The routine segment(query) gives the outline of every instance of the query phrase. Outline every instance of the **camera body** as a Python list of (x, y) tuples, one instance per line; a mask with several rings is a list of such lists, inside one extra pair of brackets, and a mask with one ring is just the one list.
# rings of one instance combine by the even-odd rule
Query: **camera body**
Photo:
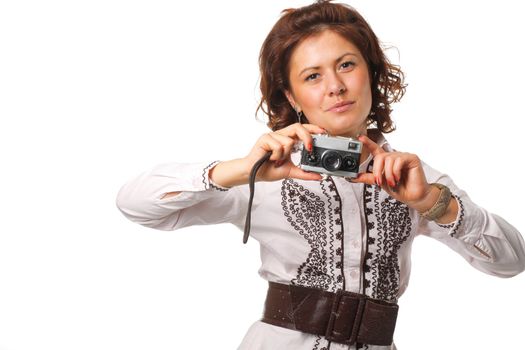
[(301, 153), (301, 159), (298, 166), (304, 170), (324, 174), (345, 177), (356, 178), (359, 172), (359, 161), (363, 145), (360, 141), (350, 138), (335, 136), (330, 136), (322, 134), (312, 134), (313, 142), (312, 153), (305, 148), (303, 142), (298, 146)]

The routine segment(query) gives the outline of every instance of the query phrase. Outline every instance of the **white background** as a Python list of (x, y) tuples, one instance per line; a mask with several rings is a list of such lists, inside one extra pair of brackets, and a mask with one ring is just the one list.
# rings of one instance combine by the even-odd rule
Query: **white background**
[[(126, 181), (161, 162), (223, 160), (244, 156), (266, 127), (253, 117), (259, 96), (257, 62), (260, 45), (282, 9), (310, 4), (303, 1), (17, 1), (0, 2), (0, 216), (0, 350), (67, 349), (236, 349), (249, 326), (260, 317), (267, 285), (256, 273), (260, 263), (256, 241), (242, 245), (242, 233), (230, 225), (192, 227), (173, 232), (155, 231), (126, 220), (114, 205), (117, 192)], [(519, 1), (447, 1), (403, 2), (358, 0), (351, 3), (366, 18), (382, 42), (393, 63), (399, 64), (406, 74), (407, 92), (392, 114), (399, 130), (386, 136), (396, 149), (416, 154), (433, 167), (450, 175), (479, 205), (502, 216), (522, 232), (525, 228), (522, 153), (524, 57), (523, 35), (525, 28)], [(481, 273), (447, 247), (432, 239), (420, 238), (414, 242), (412, 280), (401, 301), (395, 341), (399, 349), (522, 349), (525, 275), (504, 280)]]

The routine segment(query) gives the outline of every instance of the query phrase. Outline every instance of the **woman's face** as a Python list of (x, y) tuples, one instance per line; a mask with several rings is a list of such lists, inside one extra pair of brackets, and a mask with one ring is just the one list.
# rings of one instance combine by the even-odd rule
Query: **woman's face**
[(306, 38), (295, 48), (290, 59), (290, 66), (289, 77), (291, 89), (285, 93), (292, 106), (298, 111), (302, 111), (310, 123), (322, 127), (331, 135), (354, 137), (359, 133), (366, 134), (366, 119), (370, 112), (372, 102), (371, 89), (367, 64), (357, 47), (340, 35), (330, 30), (325, 30), (319, 34)]

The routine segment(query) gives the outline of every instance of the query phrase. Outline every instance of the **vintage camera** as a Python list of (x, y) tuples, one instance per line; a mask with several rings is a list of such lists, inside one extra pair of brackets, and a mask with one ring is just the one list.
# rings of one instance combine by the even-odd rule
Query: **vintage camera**
[(301, 152), (301, 159), (299, 165), (302, 170), (337, 176), (354, 178), (358, 176), (359, 170), (359, 162), (362, 149), (362, 143), (354, 139), (350, 138), (335, 136), (330, 136), (322, 134), (313, 134), (313, 144), (312, 153), (307, 150), (302, 142), (298, 145)]

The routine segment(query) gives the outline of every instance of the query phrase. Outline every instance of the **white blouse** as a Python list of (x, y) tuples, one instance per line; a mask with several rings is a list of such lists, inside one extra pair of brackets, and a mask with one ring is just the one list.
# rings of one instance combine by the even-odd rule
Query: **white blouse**
[[(441, 173), (422, 162), (428, 183), (438, 182), (448, 186), (459, 204), (458, 216), (452, 224), (444, 225), (424, 219), (414, 210), (391, 197), (378, 186), (353, 183), (342, 177), (327, 177), (319, 182), (288, 179), (272, 182), (256, 182), (252, 211), (250, 238), (259, 241), (262, 265), (259, 271), (260, 276), (269, 281), (313, 287), (331, 291), (345, 290), (396, 303), (407, 287), (411, 268), (410, 252), (413, 240), (417, 235), (425, 235), (437, 239), (461, 255), (471, 265), (482, 272), (499, 277), (511, 277), (525, 270), (525, 243), (520, 233), (502, 218), (488, 212), (471, 201), (467, 194), (456, 186), (448, 175)], [(129, 219), (144, 226), (161, 230), (174, 230), (192, 225), (231, 223), (244, 231), (249, 194), (248, 185), (236, 186), (229, 189), (214, 184), (207, 175), (218, 161), (199, 164), (165, 163), (139, 175), (122, 186), (117, 197), (117, 207)], [(391, 346), (377, 346), (362, 344), (350, 346), (327, 341), (324, 337), (303, 333), (257, 321), (249, 329), (238, 349), (245, 350), (319, 350), (365, 349), (376, 350), (396, 349), (395, 344)], [(360, 172), (371, 171), (374, 159), (370, 156), (360, 166)], [(384, 136), (380, 133), (377, 142), (386, 151), (393, 151)], [(178, 196), (162, 199), (167, 192), (181, 191)], [(296, 152), (291, 154), (294, 162), (298, 161), (300, 154)]]

